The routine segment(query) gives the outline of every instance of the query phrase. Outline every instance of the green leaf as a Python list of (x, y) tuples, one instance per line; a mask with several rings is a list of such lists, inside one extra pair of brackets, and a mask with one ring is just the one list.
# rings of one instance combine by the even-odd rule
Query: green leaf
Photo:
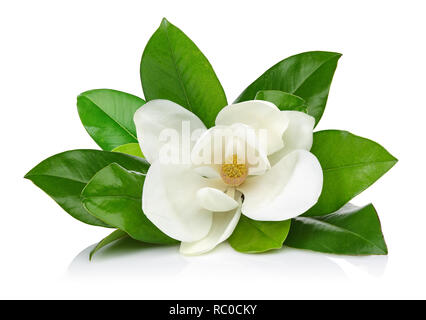
[(27, 173), (24, 177), (30, 180), (50, 196), (66, 211), (75, 218), (87, 224), (108, 227), (107, 224), (89, 214), (83, 207), (80, 198), (81, 192), (87, 183), (99, 170), (112, 163), (117, 163), (130, 170), (146, 173), (149, 167), (148, 162), (143, 159), (119, 153), (95, 150), (73, 150), (57, 154), (43, 161)]
[(291, 110), (303, 112), (307, 113), (307, 107), (305, 103), (305, 100), (295, 95), (281, 91), (275, 90), (262, 90), (256, 93), (255, 100), (262, 100), (271, 102), (277, 106), (281, 110)]
[(129, 143), (137, 142), (135, 124), (134, 126), (133, 118), (135, 111), (142, 106), (145, 102), (140, 98), (130, 94), (114, 90), (106, 89), (99, 89), (83, 92), (77, 98), (77, 106), (80, 118), (84, 126), (89, 134), (100, 147), (104, 150), (110, 151), (119, 146)]
[(140, 68), (140, 74), (144, 93), (147, 101), (154, 99), (165, 99), (173, 101), (191, 111), (199, 117), (207, 127), (214, 126), (216, 115), (227, 103), (225, 93), (212, 67), (207, 59), (192, 41), (179, 29), (164, 18), (160, 26), (150, 39), (143, 53)]
[(397, 161), (392, 155), (381, 146), (375, 142), (352, 134), (346, 131), (332, 130), (327, 130), (314, 133), (313, 145), (311, 151), (318, 159), (322, 167), (324, 174), (324, 180), (322, 192), (317, 204), (304, 214), (304, 216), (311, 216), (324, 215), (336, 211), (353, 198), (371, 185), (390, 169)]
[(122, 145), (113, 149), (112, 151), (115, 152), (119, 152), (143, 158), (144, 156), (142, 152), (138, 143), (131, 143), (123, 145)]
[(243, 215), (242, 214), (240, 220), (232, 235), (228, 240), (231, 246), (237, 251), (245, 253), (256, 253), (268, 251), (274, 249), (278, 249), (282, 247), (283, 243), (286, 238), (290, 228), (291, 220), (279, 221), (259, 221), (253, 220)]
[(298, 217), (293, 219), (291, 229), (284, 244), (286, 246), (301, 249), (305, 249), (328, 253), (354, 255), (386, 255), (388, 252), (387, 247), (382, 234), (380, 222), (375, 209), (372, 204), (361, 208), (351, 205), (347, 205), (337, 212), (325, 216), (317, 217)]
[(248, 87), (242, 93), (235, 102), (240, 102), (254, 99), (258, 91), (263, 90), (279, 90), (296, 95), (304, 99), (308, 107), (308, 114), (316, 118), (316, 123), (318, 123), (324, 111), (331, 83), (338, 61), (341, 56), (341, 53), (314, 51), (312, 52), (307, 52), (292, 56), (278, 63), (269, 69), (256, 80)]
[(124, 232), (124, 231), (117, 229), (110, 234), (98, 243), (95, 247), (90, 253), (89, 258), (89, 260), (92, 260), (93, 255), (99, 250), (105, 246), (113, 242), (123, 238), (128, 237), (127, 233)]
[(130, 171), (117, 164), (113, 163), (98, 172), (90, 181), (83, 190), (81, 194), (81, 198), (84, 206), (92, 215), (103, 221), (107, 224), (126, 232), (130, 236), (136, 240), (152, 243), (168, 244), (178, 242), (163, 233), (146, 217), (142, 211), (142, 192), (145, 175), (137, 172)]

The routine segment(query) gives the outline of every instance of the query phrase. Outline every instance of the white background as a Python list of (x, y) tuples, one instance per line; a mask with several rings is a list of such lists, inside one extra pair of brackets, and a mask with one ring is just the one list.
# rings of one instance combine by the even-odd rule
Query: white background
[[(274, 298), (426, 298), (426, 257), (425, 242), (426, 214), (423, 203), (426, 196), (425, 124), (426, 25), (424, 1), (217, 1), (1, 1), (0, 8), (1, 205), (0, 248), (0, 298)], [(318, 129), (344, 129), (379, 142), (400, 160), (397, 165), (373, 186), (353, 201), (360, 206), (373, 201), (380, 215), (389, 250), (389, 257), (344, 257), (286, 249), (262, 255), (242, 255), (223, 245), (210, 254), (194, 258), (180, 256), (175, 248), (153, 248), (124, 243), (99, 253), (90, 264), (87, 259), (88, 248), (108, 234), (109, 230), (85, 225), (72, 218), (44, 193), (23, 177), (26, 172), (46, 157), (69, 149), (97, 147), (81, 126), (76, 107), (76, 96), (83, 91), (96, 88), (112, 88), (142, 96), (139, 74), (139, 62), (145, 44), (160, 23), (163, 16), (182, 29), (209, 58), (231, 101), (250, 83), (273, 64), (290, 55), (311, 50), (337, 51), (343, 53), (334, 78), (326, 111)]]

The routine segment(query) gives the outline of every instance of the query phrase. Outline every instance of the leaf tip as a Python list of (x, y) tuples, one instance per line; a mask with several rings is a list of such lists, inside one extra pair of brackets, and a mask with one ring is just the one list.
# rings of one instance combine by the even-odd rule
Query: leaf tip
[(31, 177), (33, 174), (33, 172), (34, 168), (32, 169), (25, 174), (23, 178), (25, 179), (32, 180)]
[(90, 252), (89, 257), (89, 261), (92, 261), (92, 258), (95, 252), (96, 252), (96, 248)]
[(338, 61), (342, 56), (344, 54), (337, 52), (327, 52), (331, 55), (334, 55), (337, 59)]
[(163, 18), (161, 24), (162, 25), (166, 26), (171, 23), (164, 17)]
[(77, 101), (82, 99), (83, 98), (87, 98), (87, 95), (93, 92), (99, 91), (101, 89), (90, 89), (92, 90), (87, 90), (79, 93), (77, 96)]

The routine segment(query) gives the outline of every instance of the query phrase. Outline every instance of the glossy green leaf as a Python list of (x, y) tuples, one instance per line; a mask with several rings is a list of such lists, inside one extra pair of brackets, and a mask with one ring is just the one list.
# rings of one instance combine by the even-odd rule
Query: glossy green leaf
[(192, 41), (179, 29), (164, 18), (161, 25), (148, 42), (142, 56), (140, 68), (140, 74), (144, 93), (147, 101), (154, 99), (165, 99), (173, 101), (193, 112), (209, 127), (214, 125), (217, 113), (227, 104), (225, 93), (212, 67), (207, 59)]
[(111, 152), (96, 150), (73, 150), (61, 153), (48, 158), (40, 163), (26, 174), (25, 178), (29, 179), (51, 197), (66, 211), (75, 218), (87, 224), (101, 226), (109, 226), (107, 224), (89, 214), (83, 207), (80, 198), (81, 192), (87, 183), (99, 170), (112, 163), (117, 163), (130, 170), (146, 173), (149, 167), (148, 162), (143, 159), (120, 153)]
[(293, 219), (291, 229), (284, 244), (286, 246), (301, 249), (305, 249), (328, 253), (354, 255), (384, 255), (388, 253), (387, 247), (382, 234), (380, 222), (375, 209), (371, 204), (361, 208), (351, 205), (347, 205), (337, 212), (325, 216), (317, 217), (300, 217)]
[(138, 143), (130, 143), (128, 144), (122, 145), (112, 150), (114, 152), (119, 152), (143, 158), (144, 156), (142, 152)]
[(262, 100), (271, 102), (277, 106), (281, 110), (291, 110), (303, 112), (307, 113), (307, 107), (304, 99), (295, 95), (281, 91), (277, 90), (262, 90), (258, 92), (255, 97), (255, 100)]
[(308, 114), (316, 118), (316, 123), (318, 123), (324, 111), (331, 83), (338, 61), (341, 56), (341, 53), (314, 51), (312, 52), (307, 52), (292, 56), (278, 63), (269, 69), (256, 80), (251, 85), (245, 89), (235, 102), (245, 101), (254, 99), (258, 91), (263, 90), (279, 90), (296, 95), (304, 99), (308, 107)]
[(98, 243), (95, 247), (90, 253), (89, 258), (89, 260), (92, 260), (93, 255), (99, 250), (104, 247), (113, 242), (123, 238), (128, 237), (128, 234), (125, 232), (121, 230), (117, 229), (110, 234)]
[(228, 240), (231, 246), (237, 251), (247, 253), (256, 253), (268, 251), (274, 249), (278, 249), (282, 247), (283, 243), (286, 238), (290, 228), (291, 220), (279, 221), (259, 221), (253, 220), (243, 215), (242, 215), (238, 224), (230, 238)]
[(323, 189), (320, 197), (316, 205), (309, 210), (304, 216), (313, 216), (329, 214), (339, 209), (353, 198), (371, 185), (390, 169), (397, 161), (392, 155), (381, 146), (375, 142), (352, 134), (346, 131), (332, 130), (327, 130), (314, 133), (313, 145), (311, 151), (318, 159), (323, 169), (324, 175)]
[(142, 106), (145, 102), (140, 98), (130, 94), (114, 90), (106, 89), (99, 89), (83, 92), (77, 98), (77, 105), (80, 118), (84, 126), (89, 134), (100, 147), (104, 150), (110, 151), (119, 146), (129, 143), (137, 142), (135, 124), (134, 126), (133, 118), (135, 111)]
[(145, 175), (140, 173), (130, 171), (117, 164), (113, 163), (98, 172), (90, 181), (82, 191), (81, 196), (83, 204), (87, 211), (107, 224), (126, 232), (130, 236), (136, 240), (151, 243), (158, 243), (165, 244), (178, 242), (163, 233), (146, 217), (142, 211), (142, 192)]

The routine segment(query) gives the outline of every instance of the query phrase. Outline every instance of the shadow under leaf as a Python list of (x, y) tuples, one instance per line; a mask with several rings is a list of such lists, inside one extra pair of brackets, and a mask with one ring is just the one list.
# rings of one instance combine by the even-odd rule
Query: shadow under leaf
[(133, 254), (138, 253), (142, 250), (156, 250), (162, 247), (172, 247), (176, 245), (165, 245), (151, 244), (138, 241), (133, 239), (129, 237), (125, 237), (127, 238), (120, 239), (106, 246), (95, 253), (91, 261), (101, 260), (119, 257), (125, 255), (129, 255)]

